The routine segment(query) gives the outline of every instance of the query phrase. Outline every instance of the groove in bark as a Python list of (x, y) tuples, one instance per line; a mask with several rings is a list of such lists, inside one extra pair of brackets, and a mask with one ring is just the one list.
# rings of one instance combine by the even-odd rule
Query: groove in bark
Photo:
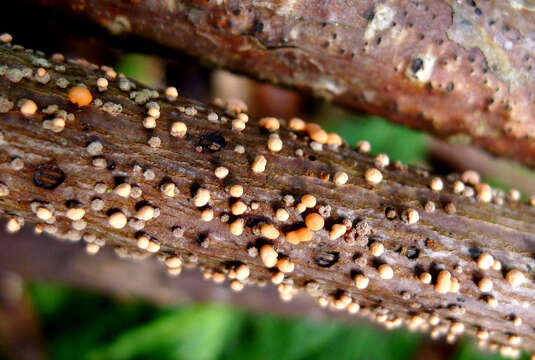
[(229, 278), (231, 288), (238, 291), (246, 284), (277, 283), (281, 298), (289, 301), (302, 288), (324, 306), (365, 314), (390, 328), (406, 324), (412, 329), (429, 330), (433, 337), (446, 336), (451, 341), (463, 333), (479, 336), (481, 344), (510, 356), (518, 355), (518, 348), (535, 351), (533, 300), (535, 296), (533, 277), (535, 242), (534, 208), (519, 201), (516, 191), (507, 196), (479, 182), (476, 172), (439, 178), (400, 163), (390, 164), (385, 154), (374, 159), (341, 143), (339, 137), (301, 120), (249, 119), (241, 102), (229, 101), (216, 108), (179, 97), (173, 88), (162, 91), (143, 88), (140, 84), (117, 75), (112, 69), (96, 66), (80, 60), (65, 63), (59, 54), (45, 60), (40, 53), (6, 43), (0, 46), (0, 213), (9, 216), (8, 230), (17, 231), (24, 222), (37, 223), (36, 229), (73, 241), (86, 240), (89, 254), (108, 243), (119, 255), (143, 259), (155, 252), (173, 276), (179, 274), (182, 264), (200, 266), (206, 277), (220, 283)]
[(535, 49), (529, 35), (535, 31), (535, 11), (525, 3), (500, 0), (489, 2), (434, 0), (424, 2), (388, 1), (379, 2), (370, 0), (353, 2), (308, 0), (263, 1), (249, 0), (209, 1), (199, 0), (177, 1), (149, 0), (139, 1), (81, 0), (32, 0), (42, 4), (81, 13), (115, 33), (131, 33), (202, 58), (212, 63), (265, 80), (295, 87), (367, 112), (384, 116), (393, 121), (428, 131), (443, 137), (464, 134), (465, 139), (494, 153), (512, 157), (531, 166), (535, 165), (535, 109), (533, 99)]

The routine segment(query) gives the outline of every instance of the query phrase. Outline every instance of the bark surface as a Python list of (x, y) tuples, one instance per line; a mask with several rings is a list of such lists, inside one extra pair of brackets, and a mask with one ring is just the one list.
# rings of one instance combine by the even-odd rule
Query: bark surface
[(443, 137), (463, 134), (463, 141), (471, 142), (496, 154), (512, 157), (531, 166), (535, 166), (534, 53), (535, 9), (531, 3), (522, 1), (462, 1), (434, 0), (423, 2), (402, 0), (396, 1), (289, 0), (281, 1), (232, 0), (228, 1), (122, 0), (32, 0), (39, 3), (83, 14), (115, 33), (131, 33), (200, 58), (218, 66), (222, 66), (267, 81), (297, 88), (357, 109), (384, 116), (393, 121), (430, 132)]
[[(533, 275), (535, 243), (534, 207), (492, 191), (468, 175), (462, 193), (458, 174), (441, 179), (444, 189), (439, 191), (436, 179), (423, 170), (411, 169), (400, 163), (388, 164), (384, 157), (374, 159), (345, 145), (321, 144), (321, 130), (309, 124), (304, 132), (284, 121), (246, 120), (239, 102), (229, 102), (223, 107), (214, 107), (179, 97), (170, 101), (162, 91), (146, 89), (135, 82), (115, 76), (111, 70), (80, 61), (62, 62), (60, 55), (46, 60), (40, 53), (9, 44), (0, 46), (0, 212), (9, 218), (8, 229), (13, 232), (25, 223), (37, 223), (36, 229), (69, 241), (85, 240), (91, 253), (103, 246), (113, 247), (120, 256), (142, 259), (154, 254), (176, 273), (181, 265), (199, 266), (206, 277), (218, 282), (229, 278), (233, 289), (284, 278), (277, 288), (282, 299), (289, 300), (301, 289), (324, 305), (336, 308), (357, 310), (391, 329), (406, 324), (412, 329), (429, 330), (434, 337), (446, 336), (452, 341), (463, 333), (489, 335), (481, 344), (514, 356), (518, 348), (535, 351), (535, 324)], [(290, 237), (293, 230), (304, 229), (304, 218), (313, 211), (323, 218), (326, 226), (312, 233), (312, 239)], [(475, 261), (483, 251), (495, 258), (494, 268), (482, 270)], [(278, 137), (283, 142), (281, 151), (268, 150), (268, 141)], [(155, 116), (159, 108), (155, 128), (145, 128), (147, 112)], [(80, 107), (71, 101), (85, 102), (87, 93), (79, 84), (86, 86), (94, 101)], [(354, 279), (359, 274), (369, 281), (368, 287), (357, 288)], [(511, 281), (510, 270), (520, 271), (525, 281), (518, 283)], [(451, 275), (451, 285), (443, 292), (436, 291), (444, 284), (444, 271)], [(177, 136), (175, 122), (182, 122), (188, 127), (184, 136)], [(478, 285), (483, 277), (494, 285), (483, 292)], [(65, 129), (54, 128), (54, 119), (65, 119)], [(418, 277), (425, 272), (431, 276), (430, 283), (421, 282)], [(242, 185), (244, 194), (236, 193), (232, 185)], [(275, 214), (277, 209), (285, 209), (289, 218)], [(384, 251), (371, 250), (377, 242), (383, 245)], [(295, 268), (286, 261), (270, 265), (270, 261), (288, 259)], [(225, 166), (227, 176), (214, 170)], [(106, 76), (109, 83), (105, 90), (101, 87)], [(383, 179), (376, 183), (378, 171)]]

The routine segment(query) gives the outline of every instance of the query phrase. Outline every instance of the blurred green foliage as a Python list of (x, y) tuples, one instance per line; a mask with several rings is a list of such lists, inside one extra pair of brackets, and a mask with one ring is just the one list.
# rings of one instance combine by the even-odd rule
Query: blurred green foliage
[(415, 164), (424, 162), (428, 156), (427, 135), (401, 126), (395, 125), (380, 117), (363, 115), (348, 115), (331, 116), (326, 121), (322, 122), (322, 126), (329, 132), (335, 132), (341, 135), (347, 143), (353, 146), (360, 140), (366, 140), (370, 142), (372, 146), (371, 153), (375, 155), (381, 153), (386, 153), (394, 161), (399, 160), (405, 163), (411, 164)]
[[(319, 322), (308, 319), (296, 319), (264, 314), (250, 313), (224, 305), (199, 304), (176, 307), (154, 307), (135, 300), (121, 301), (52, 284), (34, 283), (29, 286), (30, 297), (39, 316), (51, 360), (235, 360), (358, 360), (397, 360), (413, 358), (423, 340), (421, 336), (402, 329), (391, 332), (385, 332), (368, 324), (350, 325), (332, 321)], [(500, 359), (499, 356), (480, 353), (468, 342), (462, 342), (451, 360), (467, 360)]]
[(77, 291), (56, 285), (37, 283), (30, 286), (31, 298), (42, 322), (43, 330), (53, 360), (82, 359), (92, 360), (103, 359), (117, 360), (138, 359), (169, 360), (173, 359), (194, 360), (229, 359), (289, 360), (314, 359), (362, 359), (393, 360), (410, 358), (421, 341), (420, 336), (402, 330), (386, 334), (368, 325), (356, 327), (334, 322), (319, 322), (303, 319), (290, 319), (272, 315), (253, 314), (222, 305), (202, 304), (179, 307), (156, 308), (134, 301), (116, 301), (96, 295)]

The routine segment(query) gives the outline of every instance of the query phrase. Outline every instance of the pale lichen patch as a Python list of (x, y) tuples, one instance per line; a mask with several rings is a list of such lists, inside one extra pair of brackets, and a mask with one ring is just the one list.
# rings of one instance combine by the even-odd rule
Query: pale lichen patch
[(408, 65), (406, 69), (405, 74), (410, 80), (421, 83), (425, 83), (429, 81), (431, 77), (434, 67), (436, 61), (436, 57), (432, 53), (428, 52), (427, 53), (419, 54), (413, 56)]
[(482, 53), (490, 68), (494, 71), (498, 78), (506, 83), (509, 87), (511, 92), (513, 92), (527, 83), (529, 79), (529, 75), (526, 71), (519, 67), (513, 67), (509, 60), (507, 53), (485, 30), (469, 18), (472, 16), (464, 12), (463, 9), (454, 2), (452, 10), (453, 14), (453, 22), (447, 33), (448, 38), (457, 43), (467, 50), (474, 48), (478, 48)]
[(364, 35), (364, 40), (369, 40), (376, 36), (379, 33), (385, 30), (390, 27), (394, 19), (396, 12), (394, 8), (389, 7), (385, 5), (379, 5), (375, 7), (373, 17), (366, 29)]

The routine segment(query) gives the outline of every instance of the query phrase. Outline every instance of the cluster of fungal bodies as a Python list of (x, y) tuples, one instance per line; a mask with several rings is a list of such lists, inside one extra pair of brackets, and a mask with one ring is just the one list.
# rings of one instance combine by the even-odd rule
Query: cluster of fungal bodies
[[(405, 325), (414, 331), (427, 330), (432, 336), (454, 341), (466, 331), (476, 335), (481, 346), (515, 358), (524, 339), (514, 331), (525, 333), (524, 307), (516, 314), (505, 295), (519, 296), (533, 289), (533, 280), (528, 271), (491, 246), (482, 243), (475, 249), (451, 249), (433, 229), (435, 218), (453, 217), (468, 204), (498, 208), (521, 200), (516, 189), (506, 195), (489, 187), (474, 170), (444, 178), (429, 175), (425, 170), (411, 170), (400, 162), (391, 162), (387, 154), (369, 155), (371, 144), (361, 140), (353, 151), (337, 134), (326, 132), (321, 126), (296, 118), (285, 120), (272, 117), (250, 119), (243, 101), (216, 99), (217, 110), (181, 99), (173, 86), (161, 91), (144, 88), (108, 67), (100, 67), (80, 60), (67, 63), (58, 53), (48, 60), (36, 52), (18, 50), (9, 40), (5, 48), (32, 59), (35, 68), (0, 65), (2, 83), (37, 82), (44, 77), (69, 103), (63, 108), (40, 97), (17, 99), (8, 90), (0, 95), (0, 115), (17, 113), (21, 122), (35, 121), (55, 140), (62, 139), (73, 148), (73, 157), (79, 158), (76, 171), (60, 161), (43, 163), (16, 150), (11, 136), (2, 129), (0, 148), (10, 156), (0, 180), (0, 197), (21, 196), (31, 216), (13, 215), (7, 223), (8, 232), (17, 232), (26, 221), (37, 223), (35, 230), (73, 241), (84, 240), (87, 253), (95, 255), (107, 240), (121, 257), (143, 258), (155, 254), (172, 277), (180, 274), (183, 267), (199, 266), (205, 278), (221, 284), (228, 281), (231, 290), (242, 291), (246, 285), (273, 283), (284, 301), (290, 301), (300, 289), (311, 295), (320, 306), (368, 317), (390, 329)], [(494, 323), (507, 322), (507, 331), (486, 327), (493, 322), (463, 322), (464, 314), (482, 306), (494, 309), (508, 305), (508, 319), (493, 319)], [(85, 70), (88, 79), (73, 82), (64, 74), (67, 65)], [(81, 119), (90, 125), (81, 148), (71, 134), (80, 128)], [(13, 179), (27, 175), (35, 188), (23, 195)], [(392, 185), (403, 186), (412, 194), (402, 198), (391, 192)], [(107, 134), (109, 123), (115, 121), (125, 134)], [(87, 117), (90, 112), (102, 115), (105, 126)], [(123, 143), (122, 136), (135, 138), (135, 144)], [(458, 254), (453, 263), (448, 257), (454, 252)], [(139, 156), (129, 153), (133, 144)], [(505, 335), (508, 343), (495, 341)], [(104, 229), (114, 236), (102, 236)], [(121, 113), (128, 106), (128, 116)]]

